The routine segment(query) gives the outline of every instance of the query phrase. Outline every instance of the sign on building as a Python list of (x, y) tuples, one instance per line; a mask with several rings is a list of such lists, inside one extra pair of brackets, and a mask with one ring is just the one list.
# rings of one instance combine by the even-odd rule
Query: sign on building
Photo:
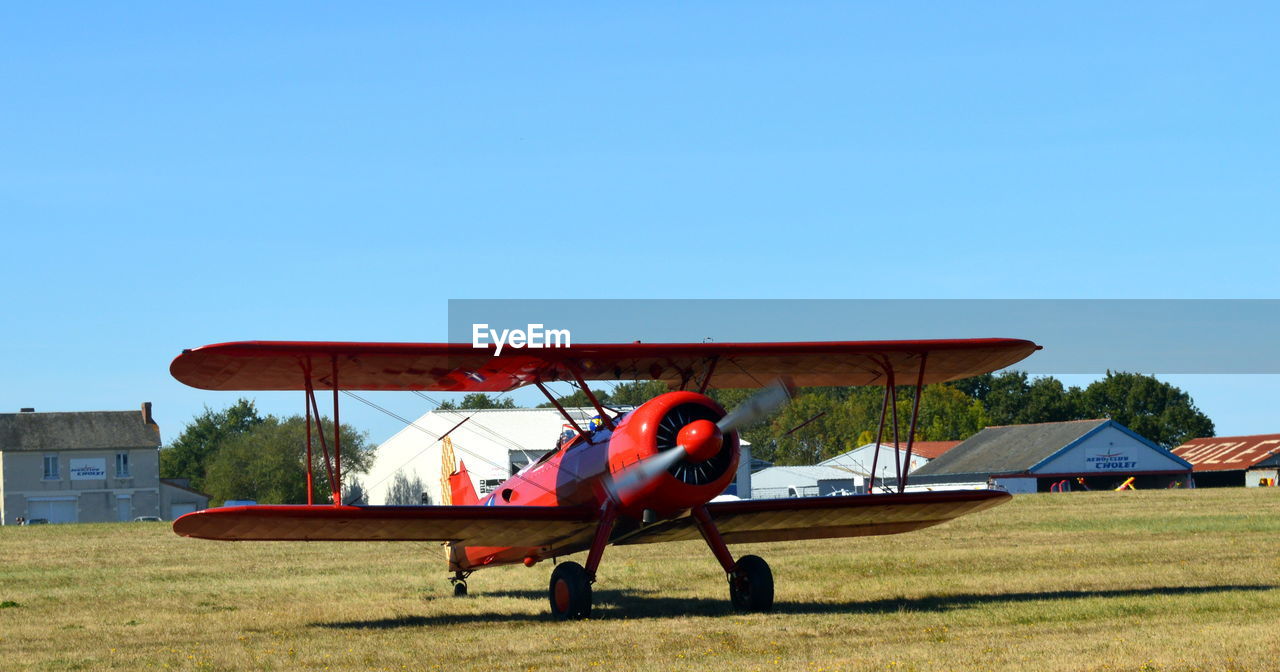
[(106, 479), (106, 458), (70, 458), (69, 463), (70, 478), (72, 481), (95, 480), (102, 480)]

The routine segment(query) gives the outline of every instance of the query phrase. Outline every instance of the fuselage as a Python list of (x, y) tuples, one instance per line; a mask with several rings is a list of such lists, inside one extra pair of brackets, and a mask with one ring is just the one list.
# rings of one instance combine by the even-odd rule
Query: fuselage
[[(660, 518), (677, 515), (722, 493), (731, 481), (737, 464), (739, 443), (735, 433), (726, 434), (711, 458), (691, 463), (689, 458), (622, 490), (610, 486), (639, 462), (675, 447), (676, 433), (694, 418), (719, 419), (725, 412), (712, 398), (691, 391), (668, 392), (613, 420), (614, 427), (575, 435), (558, 448), (506, 480), (479, 503), (486, 506), (616, 507), (621, 521), (636, 522), (643, 517)], [(530, 548), (452, 547), (449, 559), (456, 570), (519, 562), (531, 562), (579, 550), (582, 544), (569, 540), (564, 547)]]

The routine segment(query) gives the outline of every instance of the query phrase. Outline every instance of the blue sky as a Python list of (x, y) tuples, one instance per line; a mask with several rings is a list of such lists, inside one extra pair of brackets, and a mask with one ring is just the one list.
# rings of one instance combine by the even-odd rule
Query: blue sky
[[(129, 408), (151, 399), (168, 439), (203, 405), (222, 406), (235, 397), (187, 389), (168, 378), (167, 364), (183, 347), (239, 339), (443, 340), (448, 298), (1274, 298), (1277, 285), (1280, 111), (1275, 4), (1145, 3), (702, 3), (589, 4), (295, 3), (138, 3), (120, 5), (15, 3), (0, 11), (0, 211), (1, 411)], [(1280, 384), (1273, 376), (1177, 378), (1226, 433), (1280, 431), (1273, 410)], [(354, 409), (344, 415), (380, 440), (395, 431), (394, 421)], [(258, 394), (266, 411), (297, 412), (300, 398)], [(426, 410), (420, 399), (388, 401), (408, 416)]]

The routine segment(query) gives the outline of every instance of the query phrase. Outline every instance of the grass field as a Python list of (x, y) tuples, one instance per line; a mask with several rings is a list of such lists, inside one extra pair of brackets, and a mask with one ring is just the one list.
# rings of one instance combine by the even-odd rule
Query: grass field
[(921, 670), (1280, 670), (1280, 488), (1017, 496), (1010, 504), (922, 532), (886, 537), (733, 547), (765, 557), (774, 569), (778, 601), (772, 615), (739, 615), (730, 610), (724, 579), (704, 544), (690, 543), (608, 549), (596, 589), (596, 611), (590, 622), (554, 623), (545, 614), (550, 563), (480, 571), (471, 578), (471, 597), (453, 599), (438, 545), (410, 543), (224, 543), (178, 538), (166, 524), (134, 523), (0, 528), (0, 670), (190, 669), (195, 670), (524, 670), (668, 669)]

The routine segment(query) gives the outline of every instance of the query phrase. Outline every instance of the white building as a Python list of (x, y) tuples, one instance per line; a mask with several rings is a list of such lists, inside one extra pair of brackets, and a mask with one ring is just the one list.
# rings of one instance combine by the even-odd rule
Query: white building
[[(449, 432), (456, 459), (465, 463), (478, 493), (482, 496), (528, 464), (555, 448), (562, 433), (572, 429), (558, 410), (551, 408), (516, 408), (512, 409), (466, 409), (430, 411), (380, 445), (377, 450), (374, 465), (364, 479), (365, 502), (374, 505), (385, 504), (397, 472), (412, 482), (420, 480), (425, 496), (420, 503), (441, 504), (442, 477), (447, 477), (442, 460), (442, 436)], [(565, 409), (583, 429), (597, 413), (593, 407)]]
[(829, 466), (773, 466), (751, 474), (750, 499), (767, 499), (791, 497), (807, 497), (865, 493), (865, 478), (846, 469)]
[[(879, 454), (877, 458), (877, 444), (869, 443), (820, 462), (818, 466), (834, 467), (846, 470), (863, 477), (869, 477), (874, 465), (876, 472), (877, 484), (897, 477), (898, 466), (905, 456), (906, 448), (895, 449), (894, 444), (879, 444)], [(935, 459), (961, 443), (960, 441), (917, 441), (912, 444), (912, 454), (907, 469), (909, 473)]]

